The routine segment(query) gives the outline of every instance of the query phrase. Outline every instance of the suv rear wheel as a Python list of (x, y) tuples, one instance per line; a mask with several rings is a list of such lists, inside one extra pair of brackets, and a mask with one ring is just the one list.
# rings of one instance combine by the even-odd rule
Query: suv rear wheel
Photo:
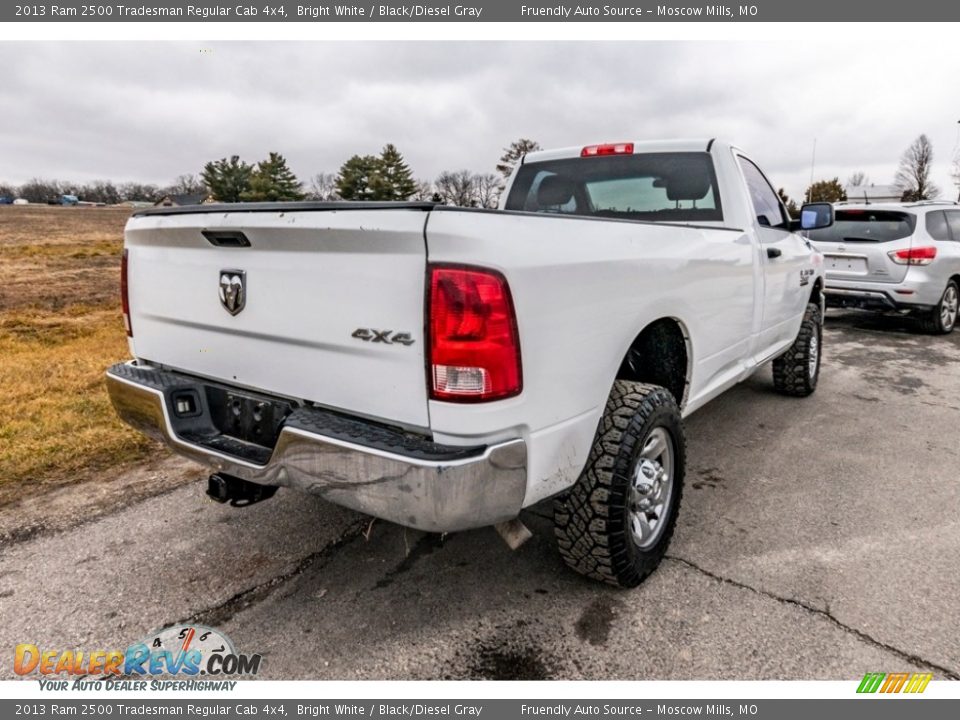
[(921, 318), (921, 326), (924, 331), (933, 334), (947, 334), (953, 331), (956, 324), (960, 305), (960, 291), (955, 281), (950, 279), (938, 305), (933, 308), (927, 316)]

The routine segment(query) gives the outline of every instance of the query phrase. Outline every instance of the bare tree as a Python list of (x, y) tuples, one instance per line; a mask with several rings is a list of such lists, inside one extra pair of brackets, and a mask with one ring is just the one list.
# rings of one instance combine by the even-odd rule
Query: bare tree
[(415, 180), (416, 188), (410, 199), (416, 201), (431, 201), (435, 193), (431, 182), (424, 180)]
[(341, 200), (340, 196), (337, 192), (336, 185), (336, 175), (332, 173), (318, 173), (311, 178), (309, 182), (309, 188), (306, 197), (311, 200), (328, 201)]
[(951, 174), (952, 179), (958, 190), (958, 202), (960, 202), (960, 151), (959, 149), (953, 159)]
[(857, 171), (850, 176), (847, 181), (847, 187), (859, 187), (867, 185), (869, 183), (869, 179), (863, 171)]
[(31, 203), (44, 203), (55, 200), (58, 200), (60, 195), (64, 192), (61, 188), (64, 184), (56, 180), (48, 180), (37, 178), (33, 178), (19, 188), (19, 196), (27, 200)]
[(504, 180), (508, 179), (516, 163), (528, 153), (542, 149), (538, 142), (525, 138), (521, 138), (516, 141), (512, 142), (509, 147), (505, 148), (499, 162), (496, 167), (497, 172), (500, 173)]
[(474, 178), (476, 205), (482, 208), (496, 208), (502, 191), (501, 178), (495, 174), (489, 173), (488, 174), (476, 175)]
[(112, 182), (107, 180), (97, 180), (86, 184), (69, 194), (73, 194), (77, 196), (82, 200), (110, 205), (118, 203), (123, 199), (120, 192)]
[(921, 134), (913, 142), (904, 153), (901, 159), (899, 169), (896, 175), (896, 184), (903, 194), (901, 198), (905, 201), (916, 201), (934, 199), (940, 195), (940, 189), (930, 181), (930, 176), (933, 158), (932, 144), (926, 134)]
[(208, 191), (202, 180), (193, 174), (183, 174), (178, 176), (172, 185), (167, 188), (169, 194), (196, 194)]
[(120, 184), (118, 190), (123, 201), (153, 202), (159, 199), (159, 190), (156, 185), (131, 182)]
[(443, 171), (438, 177), (435, 183), (437, 193), (444, 204), (465, 207), (476, 207), (477, 203), (476, 192), (476, 176), (467, 169), (456, 171)]

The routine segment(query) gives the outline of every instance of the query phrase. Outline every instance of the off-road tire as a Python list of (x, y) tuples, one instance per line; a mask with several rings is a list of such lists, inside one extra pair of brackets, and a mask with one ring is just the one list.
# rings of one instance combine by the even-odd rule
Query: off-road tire
[(959, 291), (956, 282), (950, 279), (938, 304), (931, 311), (920, 318), (920, 326), (923, 331), (930, 334), (941, 335), (948, 334), (952, 332), (957, 323), (957, 316), (954, 314), (953, 321), (948, 324), (944, 322), (942, 315), (948, 292), (952, 288), (955, 293)]
[[(808, 303), (799, 332), (793, 344), (785, 353), (773, 360), (772, 366), (774, 386), (782, 394), (797, 397), (806, 397), (813, 393), (817, 386), (820, 371), (822, 347), (822, 311), (817, 303)], [(811, 370), (811, 355), (816, 354), (815, 368)]]
[[(671, 540), (680, 506), (685, 466), (685, 442), (680, 411), (672, 394), (660, 386), (617, 380), (613, 386), (586, 465), (577, 482), (569, 492), (554, 502), (554, 526), (560, 555), (571, 568), (588, 577), (625, 588), (635, 587), (654, 571), (661, 561)], [(664, 512), (664, 526), (655, 544), (646, 549), (640, 548), (631, 533), (627, 508), (631, 478), (645, 443), (655, 428), (666, 429), (672, 441), (673, 461), (672, 494)]]

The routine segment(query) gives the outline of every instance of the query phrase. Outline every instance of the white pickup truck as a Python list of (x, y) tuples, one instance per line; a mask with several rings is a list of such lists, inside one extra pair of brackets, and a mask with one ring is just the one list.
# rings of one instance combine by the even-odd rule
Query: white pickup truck
[(530, 153), (514, 172), (498, 210), (473, 210), (422, 203), (271, 203), (160, 208), (137, 213), (126, 226), (122, 278), (123, 309), (133, 360), (108, 369), (107, 384), (114, 406), (124, 421), (215, 470), (208, 492), (218, 500), (244, 504), (269, 497), (278, 485), (300, 489), (371, 515), (425, 531), (445, 532), (496, 524), (516, 532), (521, 509), (553, 497), (559, 551), (569, 566), (586, 575), (621, 586), (635, 586), (657, 566), (670, 541), (680, 502), (686, 460), (682, 419), (772, 359), (775, 386), (787, 395), (809, 396), (818, 382), (821, 342), (823, 267), (821, 255), (795, 230), (830, 226), (831, 205), (804, 206), (801, 222), (791, 222), (776, 192), (753, 161), (730, 144), (705, 140), (609, 143)]

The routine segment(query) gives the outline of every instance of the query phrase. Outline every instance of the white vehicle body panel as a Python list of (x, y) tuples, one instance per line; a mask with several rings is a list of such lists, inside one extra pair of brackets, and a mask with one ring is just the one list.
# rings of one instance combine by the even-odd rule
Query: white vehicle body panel
[[(196, 375), (291, 398), (308, 399), (365, 416), (389, 419), (411, 427), (428, 428), (423, 342), (408, 346), (358, 341), (350, 336), (356, 329), (374, 327), (422, 334), (425, 255), (423, 229), (426, 213), (414, 209), (340, 212), (269, 212), (198, 215), (145, 216), (131, 219), (126, 231), (135, 357)], [(247, 305), (234, 317), (223, 310), (218, 295), (220, 271), (243, 268), (247, 276)], [(215, 247), (205, 239), (200, 230), (242, 230), (252, 243), (250, 248)]]
[(648, 324), (661, 318), (675, 318), (684, 327), (692, 362), (685, 412), (691, 411), (742, 377), (751, 366), (754, 313), (754, 249), (748, 235), (735, 231), (544, 216), (441, 211), (432, 215), (427, 228), (431, 262), (469, 263), (498, 269), (508, 277), (518, 318), (525, 375), (524, 392), (517, 398), (481, 406), (431, 401), (431, 427), (441, 441), (453, 443), (516, 432), (533, 437), (528, 443), (531, 474), (541, 479), (527, 500), (531, 502), (569, 487), (582, 468), (613, 380), (630, 344)]

